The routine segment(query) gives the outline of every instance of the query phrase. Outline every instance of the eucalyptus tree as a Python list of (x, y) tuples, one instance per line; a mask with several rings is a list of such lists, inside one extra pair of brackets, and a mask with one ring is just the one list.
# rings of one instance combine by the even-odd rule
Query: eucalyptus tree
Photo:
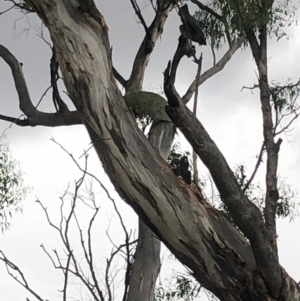
[(7, 230), (10, 225), (9, 218), (11, 218), (13, 213), (22, 211), (22, 201), (24, 200), (29, 189), (24, 183), (24, 179), (23, 174), (18, 161), (13, 157), (9, 144), (5, 140), (3, 136), (0, 139), (0, 227), (1, 231)]
[[(281, 35), (280, 28), (290, 4), (275, 6), (274, 1), (262, 1), (218, 0), (208, 5), (196, 0), (190, 0), (199, 7), (198, 18), (203, 27), (203, 32), (214, 51), (226, 43), (228, 50), (221, 59), (195, 79), (182, 97), (177, 92), (175, 86), (177, 68), (183, 56), (192, 57), (200, 65), (202, 60), (197, 57), (187, 29), (184, 36), (179, 37), (178, 47), (164, 72), (164, 89), (167, 100), (149, 92), (142, 92), (144, 74), (156, 42), (162, 34), (164, 25), (170, 12), (180, 10), (181, 1), (165, 0), (150, 1), (156, 14), (151, 24), (147, 24), (136, 1), (132, 0), (131, 4), (145, 30), (145, 36), (137, 52), (129, 79), (125, 79), (113, 66), (111, 49), (105, 19), (92, 0), (27, 0), (20, 4), (13, 3), (20, 8), (37, 14), (49, 31), (53, 45), (53, 54), (51, 68), (54, 101), (57, 109), (56, 113), (41, 112), (32, 103), (20, 63), (8, 49), (0, 45), (0, 55), (11, 68), (19, 98), (20, 108), (26, 118), (22, 120), (1, 115), (1, 119), (14, 122), (21, 126), (56, 126), (78, 124), (84, 125), (107, 174), (121, 197), (134, 209), (140, 218), (138, 247), (130, 277), (128, 300), (153, 299), (155, 283), (160, 268), (159, 255), (161, 240), (179, 260), (190, 269), (198, 282), (222, 300), (298, 300), (300, 296), (297, 284), (279, 264), (276, 237), (276, 212), (280, 198), (277, 180), (277, 168), (279, 151), (282, 140), (276, 138), (298, 115), (296, 100), (298, 95), (299, 84), (283, 86), (272, 86), (268, 79), (267, 39), (270, 34)], [(249, 198), (247, 191), (252, 179), (242, 187), (217, 146), (211, 138), (203, 125), (186, 105), (201, 84), (222, 69), (241, 45), (250, 46), (258, 70), (258, 84), (254, 88), (259, 88), (262, 111), (264, 140), (258, 167), (264, 154), (267, 158), (265, 204), (263, 213)], [(176, 128), (180, 130), (209, 171), (222, 201), (228, 210), (234, 223), (221, 211), (211, 206), (197, 185), (188, 185), (175, 175), (166, 161), (174, 136)], [(77, 111), (70, 111), (60, 95), (57, 87), (58, 69), (60, 71), (69, 96)], [(152, 124), (147, 139), (136, 123), (136, 118), (143, 118), (151, 116)], [(290, 122), (283, 129), (279, 127), (284, 117), (290, 118)], [(117, 81), (125, 88), (125, 95), (121, 93)], [(182, 25), (186, 26), (186, 19), (182, 18)]]

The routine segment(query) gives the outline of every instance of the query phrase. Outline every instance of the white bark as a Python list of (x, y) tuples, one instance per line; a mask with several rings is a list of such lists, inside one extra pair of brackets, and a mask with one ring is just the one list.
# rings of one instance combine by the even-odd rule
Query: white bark
[[(113, 75), (107, 31), (103, 17), (95, 10), (85, 6), (83, 12), (80, 5), (83, 1), (69, 0), (27, 0), (33, 6), (48, 28), (55, 46), (65, 85), (91, 137), (98, 155), (107, 173), (118, 192), (134, 209), (145, 222), (171, 250), (178, 259), (190, 269), (197, 280), (222, 300), (273, 300), (272, 291), (268, 291), (265, 280), (259, 272), (251, 247), (220, 212), (209, 206), (201, 196), (194, 193), (184, 182), (177, 178), (166, 163), (153, 148), (137, 127), (126, 107)], [(300, 295), (296, 283), (285, 274), (283, 284), (279, 289), (285, 301), (288, 296), (299, 301)], [(247, 215), (249, 209), (244, 199), (239, 199), (233, 194), (238, 205), (243, 205), (247, 210), (235, 214)], [(219, 179), (224, 177), (223, 170), (224, 166), (220, 165)], [(260, 237), (254, 229), (249, 231)], [(230, 177), (228, 186), (233, 183)], [(230, 195), (225, 195), (229, 201)]]

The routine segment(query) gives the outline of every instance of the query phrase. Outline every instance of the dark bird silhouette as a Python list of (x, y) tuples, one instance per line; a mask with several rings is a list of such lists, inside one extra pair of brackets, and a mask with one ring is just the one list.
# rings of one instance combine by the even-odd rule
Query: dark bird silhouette
[(176, 166), (171, 166), (172, 169), (176, 175), (177, 176), (181, 176), (187, 184), (191, 184), (191, 173), (189, 170), (189, 163), (188, 158), (187, 156), (183, 156), (180, 161), (179, 166), (175, 167)]
[(199, 45), (207, 45), (206, 41), (205, 36), (200, 26), (200, 24), (195, 18), (190, 15), (187, 4), (186, 4), (179, 8), (179, 13), (182, 23), (183, 23), (179, 28), (182, 35), (192, 41), (199, 43)]

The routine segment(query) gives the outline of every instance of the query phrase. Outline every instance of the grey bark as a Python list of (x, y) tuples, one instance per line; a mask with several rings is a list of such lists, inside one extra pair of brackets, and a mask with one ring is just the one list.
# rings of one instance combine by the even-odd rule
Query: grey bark
[[(155, 94), (150, 95), (152, 100), (140, 98), (146, 94), (141, 95), (142, 88), (145, 71), (156, 42), (162, 34), (164, 25), (170, 12), (174, 5), (173, 1), (157, 1), (157, 8), (154, 20), (150, 26), (145, 28), (146, 33), (135, 58), (131, 74), (128, 81), (124, 82), (125, 86), (127, 99), (135, 100), (136, 105), (134, 109), (136, 113), (138, 110), (137, 106), (143, 104), (141, 114), (149, 114), (153, 120), (153, 124), (149, 136), (149, 141), (162, 157), (166, 160), (170, 149), (174, 134), (174, 129), (172, 134), (164, 125), (164, 119), (161, 119), (162, 105), (157, 112), (153, 112), (153, 108), (157, 107), (152, 102)], [(161, 266), (160, 257), (161, 242), (147, 225), (139, 218), (139, 231), (138, 242), (129, 281), (129, 287), (127, 300), (132, 301), (138, 300), (153, 301), (154, 298), (155, 286)], [(169, 139), (170, 143), (166, 145), (161, 142), (166, 139)], [(145, 108), (145, 104), (149, 106), (151, 113)], [(168, 127), (174, 128), (170, 121)], [(146, 26), (143, 19), (140, 21)], [(164, 118), (169, 118), (164, 113)], [(141, 14), (139, 18), (143, 18)], [(133, 95), (139, 97), (134, 98)]]
[(28, 89), (22, 70), (22, 65), (18, 61), (8, 49), (1, 45), (0, 46), (0, 55), (3, 59), (9, 66), (11, 70), (14, 79), (15, 85), (19, 98), (19, 107), (22, 112), (26, 117), (26, 119), (20, 119), (20, 117), (12, 117), (0, 115), (0, 119), (14, 123), (21, 126), (47, 126), (51, 127), (58, 126), (69, 125), (82, 124), (81, 118), (77, 111), (68, 111), (53, 113), (45, 113), (38, 110), (36, 106), (33, 105)]
[[(177, 177), (149, 142), (138, 129), (126, 106), (114, 79), (110, 53), (110, 47), (105, 22), (101, 14), (93, 9), (85, 8), (84, 14), (79, 10), (77, 1), (59, 0), (28, 0), (48, 28), (56, 50), (64, 81), (73, 102), (89, 133), (99, 157), (109, 177), (122, 198), (131, 205), (141, 218), (168, 247), (181, 262), (187, 266), (198, 281), (222, 300), (300, 300), (299, 288), (294, 280), (290, 278), (274, 257), (272, 244), (265, 235), (266, 229), (260, 213), (241, 192), (223, 156), (207, 134), (203, 126), (196, 122), (183, 105), (181, 99), (172, 91), (173, 102), (168, 112), (171, 118), (182, 130), (199, 156), (207, 165), (221, 194), (224, 203), (235, 213), (234, 220), (250, 241), (250, 245), (219, 211), (213, 208), (198, 194)], [(277, 282), (279, 287), (274, 288)]]
[(136, 301), (143, 300), (154, 300), (155, 287), (161, 264), (160, 263), (160, 254), (161, 244), (159, 239), (155, 235), (151, 229), (139, 218), (139, 237), (136, 252), (134, 257), (134, 261), (131, 274), (130, 275), (129, 288), (127, 300), (130, 301)]

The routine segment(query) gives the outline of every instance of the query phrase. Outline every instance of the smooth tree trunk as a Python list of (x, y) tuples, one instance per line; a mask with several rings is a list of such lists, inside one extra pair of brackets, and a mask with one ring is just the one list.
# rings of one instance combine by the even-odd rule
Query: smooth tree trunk
[(253, 300), (300, 300), (299, 289), (295, 281), (288, 276), (276, 259), (260, 212), (242, 193), (226, 161), (201, 124), (180, 101), (176, 93), (169, 99), (169, 116), (183, 132), (193, 146), (196, 152), (209, 169), (224, 201), (231, 211), (236, 211), (232, 218), (247, 237), (249, 242), (231, 225), (223, 214), (209, 205), (205, 200), (195, 193), (181, 179), (177, 178), (167, 164), (140, 131), (126, 107), (113, 75), (107, 27), (104, 18), (97, 10), (92, 1), (51, 0), (27, 0), (34, 8), (49, 30), (56, 51), (64, 82), (70, 96), (89, 133), (104, 168), (121, 197), (136, 211), (139, 216), (168, 247), (181, 262), (189, 268), (196, 279), (219, 298), (226, 301)]
[[(161, 266), (160, 256), (161, 242), (149, 227), (139, 218), (138, 225), (138, 241), (134, 257), (134, 261), (130, 273), (129, 284), (127, 300), (134, 301), (144, 300), (145, 301), (153, 301), (157, 280)], [(166, 21), (170, 11), (175, 4), (171, 1), (167, 1), (157, 0), (157, 6), (156, 13), (152, 23), (146, 30), (145, 36), (139, 48), (134, 61), (132, 71), (129, 80), (123, 85), (126, 91), (126, 95), (142, 91), (144, 75), (152, 52), (155, 46), (156, 42), (161, 36)], [(154, 118), (153, 124), (149, 134), (149, 142), (166, 161), (167, 159), (175, 131), (173, 124), (165, 124), (164, 120), (160, 118)]]
[(161, 245), (160, 241), (149, 227), (139, 218), (139, 236), (136, 253), (135, 252), (133, 267), (130, 275), (128, 296), (127, 299), (129, 301), (150, 300), (154, 300), (155, 287), (156, 283), (160, 270), (160, 253)]

